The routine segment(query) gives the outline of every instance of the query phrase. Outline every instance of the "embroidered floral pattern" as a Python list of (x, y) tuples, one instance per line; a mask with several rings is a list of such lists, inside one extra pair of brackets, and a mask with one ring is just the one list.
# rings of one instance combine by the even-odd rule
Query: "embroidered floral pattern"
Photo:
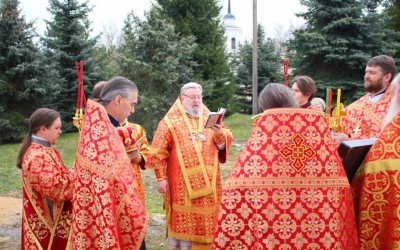
[[(218, 219), (218, 226), (214, 235), (213, 249), (317, 249), (358, 249), (358, 238), (351, 191), (347, 178), (333, 142), (326, 120), (322, 113), (313, 110), (297, 109), (273, 109), (264, 112), (260, 118), (252, 134), (226, 182), (223, 189)], [(384, 178), (379, 176), (373, 185), (381, 188), (385, 186)], [(376, 209), (376, 219), (381, 210)]]
[[(71, 229), (72, 205), (68, 200), (72, 199), (72, 182), (74, 173), (65, 167), (58, 152), (50, 147), (46, 147), (36, 143), (32, 143), (25, 154), (22, 166), (22, 170), (23, 190), (22, 189), (23, 203), (22, 234), (21, 249), (53, 249), (56, 245), (58, 249), (63, 249), (67, 246), (69, 233)], [(51, 200), (53, 206), (53, 210), (49, 211), (47, 199)]]
[[(232, 134), (228, 128), (223, 127), (222, 133), (214, 136), (212, 129), (203, 129), (209, 110), (204, 106), (202, 115), (197, 118), (187, 116), (179, 99), (173, 105), (164, 118), (159, 124), (151, 146), (152, 150), (156, 150), (158, 154), (150, 154), (146, 163), (146, 167), (155, 169), (157, 180), (168, 179), (170, 193), (165, 197), (166, 213), (170, 217), (170, 221), (167, 225), (170, 236), (206, 245), (200, 249), (209, 249), (215, 227), (218, 214), (218, 206), (221, 195), (221, 181), (219, 164), (226, 161), (227, 156), (232, 140)], [(226, 201), (229, 206), (235, 206), (236, 201), (235, 192), (227, 194)], [(217, 145), (222, 143), (226, 146), (224, 150), (218, 150)], [(221, 244), (224, 244), (224, 239), (220, 238)], [(229, 227), (228, 220), (225, 226)], [(204, 140), (200, 139), (202, 133)]]
[(108, 117), (103, 107), (89, 99), (79, 142), (75, 168), (77, 172), (74, 189), (73, 225), (72, 244), (74, 249), (138, 249), (144, 237), (148, 219), (145, 209), (138, 193), (134, 171), (126, 153), (125, 148), (115, 130), (108, 121)]

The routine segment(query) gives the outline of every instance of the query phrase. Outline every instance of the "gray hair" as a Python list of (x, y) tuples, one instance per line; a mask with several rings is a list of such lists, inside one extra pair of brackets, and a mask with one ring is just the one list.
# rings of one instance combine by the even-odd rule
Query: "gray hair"
[(292, 92), (290, 88), (282, 84), (276, 83), (271, 83), (267, 85), (266, 85), (262, 91), (261, 92), (259, 98), (259, 108), (263, 111), (267, 110), (267, 109), (287, 107), (298, 107), (298, 104), (294, 97)]
[(393, 82), (396, 84), (397, 84), (396, 89), (400, 86), (400, 73), (396, 75), (392, 81)]
[(99, 99), (102, 91), (104, 87), (107, 83), (107, 81), (101, 81), (97, 83), (96, 83), (93, 88), (92, 93), (92, 98), (95, 99)]
[(391, 84), (395, 84), (395, 92), (397, 93), (391, 93), (394, 94), (391, 100), (391, 102), (388, 110), (384, 120), (383, 121), (383, 127), (384, 127), (391, 122), (394, 117), (400, 112), (400, 106), (398, 102), (399, 98), (399, 97), (397, 94), (398, 90), (400, 87), (400, 74), (397, 74), (394, 78)]
[[(314, 97), (311, 101), (311, 105), (320, 104), (322, 107), (324, 111), (326, 107), (325, 101), (321, 98), (316, 97), (315, 99)], [(328, 112), (330, 112), (329, 110)]]
[(123, 98), (130, 98), (131, 92), (132, 91), (138, 91), (136, 84), (129, 80), (123, 77), (117, 76), (108, 81), (108, 83), (104, 86), (100, 95), (99, 102), (100, 102), (104, 105), (106, 105), (111, 101), (115, 99), (118, 95), (122, 97)]
[(200, 84), (193, 82), (188, 82), (190, 83), (185, 83), (187, 84), (183, 85), (180, 91), (180, 95), (183, 95), (186, 90), (189, 89), (200, 89), (202, 92), (202, 86)]

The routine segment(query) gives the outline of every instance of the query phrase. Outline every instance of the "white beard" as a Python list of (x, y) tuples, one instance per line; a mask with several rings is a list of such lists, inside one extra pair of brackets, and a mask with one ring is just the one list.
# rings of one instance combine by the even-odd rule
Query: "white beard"
[(191, 116), (195, 118), (198, 118), (203, 112), (203, 106), (201, 105), (198, 107), (200, 108), (194, 109), (191, 107), (184, 107), (185, 111)]
[(400, 112), (400, 106), (398, 102), (398, 95), (396, 95), (391, 99), (391, 103), (388, 111), (386, 116), (384, 120), (382, 129), (389, 123), (390, 123), (395, 116)]

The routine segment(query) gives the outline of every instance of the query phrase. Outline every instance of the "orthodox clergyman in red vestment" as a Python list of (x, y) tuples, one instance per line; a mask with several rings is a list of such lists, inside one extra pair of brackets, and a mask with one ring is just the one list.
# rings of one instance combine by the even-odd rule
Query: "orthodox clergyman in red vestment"
[[(122, 127), (118, 127), (118, 132), (125, 145), (126, 150), (131, 161), (132, 166), (134, 170), (139, 192), (143, 204), (145, 204), (145, 189), (141, 174), (141, 171), (146, 169), (145, 164), (146, 166), (146, 160), (149, 150), (149, 144), (146, 138), (146, 135), (143, 127), (138, 124), (132, 123), (127, 121)], [(129, 147), (136, 147), (131, 149), (133, 151), (130, 151)], [(128, 145), (127, 141), (133, 141)], [(131, 154), (136, 154), (132, 156)]]
[(348, 140), (357, 139), (374, 138), (378, 136), (382, 128), (383, 120), (385, 117), (391, 101), (390, 84), (395, 76), (396, 66), (393, 58), (385, 55), (381, 55), (371, 58), (367, 63), (364, 79), (364, 87), (368, 93), (345, 108), (347, 115), (341, 117), (342, 121), (343, 133), (335, 133), (334, 138), (336, 146), (339, 147), (342, 142)]
[(74, 176), (73, 170), (66, 168), (59, 154), (51, 145), (55, 144), (61, 132), (61, 125), (60, 114), (52, 109), (40, 108), (34, 112), (30, 118), (29, 125), (29, 132), (23, 140), (17, 162), (17, 166), (22, 168), (22, 194), (23, 202), (22, 235), (21, 247), (23, 250), (28, 249), (36, 249), (59, 250), (70, 249), (72, 206), (71, 200), (73, 195), (72, 188)]
[[(148, 217), (138, 192), (134, 171), (131, 165), (124, 147), (103, 106), (95, 101), (88, 100), (76, 158), (76, 180), (74, 184), (73, 215), (73, 249), (139, 249), (144, 237), (147, 225)], [(119, 100), (119, 104), (126, 101)]]
[[(188, 83), (181, 88), (181, 96), (176, 101), (159, 124), (153, 140), (151, 150), (146, 163), (147, 168), (154, 168), (158, 182), (158, 190), (164, 194), (167, 217), (167, 225), (171, 249), (210, 249), (213, 234), (216, 224), (217, 211), (221, 193), (220, 162), (225, 163), (232, 140), (231, 131), (221, 124), (217, 124), (210, 128), (204, 128), (209, 111), (202, 103), (202, 86), (196, 83)], [(162, 187), (162, 183), (169, 184)]]
[(322, 112), (310, 109), (292, 108), (280, 108), (265, 110), (253, 130), (252, 134), (226, 182), (223, 189), (216, 231), (214, 234), (213, 249), (246, 249), (250, 250), (285, 249), (358, 249), (357, 231), (351, 191), (350, 186), (330, 132), (329, 126)]
[(377, 249), (381, 250), (400, 249), (400, 146), (400, 112), (399, 96), (400, 94), (400, 79), (398, 75), (391, 84), (392, 102), (388, 113), (384, 121), (385, 125), (377, 140), (371, 148), (360, 167), (357, 171), (351, 185), (354, 191), (355, 201), (355, 208), (361, 249)]
[(357, 139), (374, 138), (378, 136), (382, 128), (382, 122), (385, 117), (391, 101), (390, 92), (388, 88), (385, 92), (381, 93), (382, 97), (375, 103), (369, 100), (369, 94), (364, 95), (364, 96), (357, 100), (346, 108), (347, 116), (342, 116), (342, 124), (344, 133), (350, 135), (350, 139)]

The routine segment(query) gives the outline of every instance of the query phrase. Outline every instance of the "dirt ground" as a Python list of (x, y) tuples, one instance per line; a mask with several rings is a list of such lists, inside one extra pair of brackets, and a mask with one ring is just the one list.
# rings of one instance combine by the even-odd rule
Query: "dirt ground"
[(22, 210), (22, 200), (17, 198), (3, 197), (0, 196), (0, 249), (4, 249), (15, 250), (20, 249), (21, 222)]
[[(0, 250), (20, 250), (21, 248), (20, 244), (21, 230), (22, 206), (22, 199), (18, 198), (2, 197), (0, 195)], [(147, 249), (151, 250), (166, 249), (166, 240), (164, 239), (165, 231), (165, 214), (152, 214), (149, 224), (148, 229), (146, 236), (146, 241)]]

